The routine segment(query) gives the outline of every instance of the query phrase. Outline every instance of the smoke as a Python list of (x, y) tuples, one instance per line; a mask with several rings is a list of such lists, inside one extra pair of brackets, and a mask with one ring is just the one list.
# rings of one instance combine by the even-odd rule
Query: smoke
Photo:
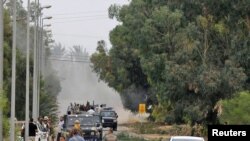
[[(17, 28), (16, 26), (16, 44), (17, 42), (16, 46), (19, 51), (23, 54), (26, 55), (27, 41), (27, 25), (25, 23), (18, 21), (16, 24)], [(30, 28), (30, 35), (29, 39), (30, 43), (30, 51), (34, 51), (33, 50), (34, 42), (34, 31), (32, 25)], [(30, 52), (32, 53), (34, 52)]]
[(123, 91), (123, 93), (121, 95), (122, 102), (124, 106), (126, 109), (130, 109), (131, 111), (136, 112), (138, 111), (138, 105), (142, 103), (146, 104), (148, 99), (148, 98), (147, 94), (148, 95), (146, 90), (140, 87), (136, 87), (133, 85), (130, 86), (130, 87)]
[(61, 81), (61, 85), (62, 89), (58, 96), (59, 112), (61, 115), (66, 114), (67, 107), (72, 103), (86, 104), (88, 100), (92, 104), (93, 101), (96, 104), (105, 104), (114, 108), (117, 112), (119, 117), (118, 119), (119, 123), (127, 122), (129, 118), (130, 118), (132, 114), (124, 109), (122, 103), (120, 95), (116, 91), (109, 87), (103, 82), (98, 80), (97, 76), (91, 69), (89, 61), (82, 61), (74, 59), (71, 60), (67, 59), (63, 59), (63, 57), (56, 59), (51, 59), (50, 61), (53, 67), (56, 71)]

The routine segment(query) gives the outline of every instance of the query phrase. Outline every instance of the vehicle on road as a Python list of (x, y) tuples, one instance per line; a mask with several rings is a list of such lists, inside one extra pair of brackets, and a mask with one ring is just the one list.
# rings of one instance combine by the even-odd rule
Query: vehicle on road
[(114, 110), (110, 109), (105, 109), (100, 111), (100, 115), (102, 120), (102, 125), (104, 128), (107, 127), (113, 128), (114, 131), (117, 131), (117, 120), (118, 116), (117, 114)]
[(204, 141), (206, 140), (202, 137), (188, 136), (172, 136), (170, 139), (170, 141)]
[(86, 113), (82, 113), (80, 114), (70, 115), (66, 115), (65, 118), (64, 126), (63, 131), (64, 136), (66, 136), (66, 140), (68, 140), (70, 137), (70, 133), (71, 129), (74, 127), (74, 123), (77, 119), (80, 123), (80, 132), (82, 136), (83, 136), (86, 141), (90, 140), (93, 141), (101, 141), (102, 139), (102, 127), (100, 123), (100, 116), (98, 115), (94, 115)]

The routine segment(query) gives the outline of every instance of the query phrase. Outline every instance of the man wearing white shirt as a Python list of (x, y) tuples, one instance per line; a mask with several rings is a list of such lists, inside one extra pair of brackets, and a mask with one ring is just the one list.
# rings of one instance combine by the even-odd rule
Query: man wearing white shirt
[(92, 114), (96, 113), (95, 112), (93, 109), (95, 108), (91, 107), (87, 112), (87, 113)]
[(64, 122), (64, 120), (62, 116), (61, 116), (58, 124), (58, 128), (57, 141), (60, 141), (61, 133), (63, 128)]

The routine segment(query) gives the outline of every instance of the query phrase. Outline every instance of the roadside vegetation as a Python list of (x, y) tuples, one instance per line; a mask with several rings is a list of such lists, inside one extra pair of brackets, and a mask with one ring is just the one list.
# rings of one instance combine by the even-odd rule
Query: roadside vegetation
[[(4, 94), (4, 93), (1, 89), (0, 91), (0, 108), (4, 110), (2, 112), (3, 116), (3, 120), (2, 123), (3, 131), (8, 131), (10, 125), (9, 124), (7, 115), (8, 111), (7, 100), (6, 94)], [(8, 132), (3, 132), (3, 136), (7, 136), (8, 134)]]
[(131, 128), (132, 132), (139, 134), (151, 134), (168, 135), (193, 135), (202, 136), (206, 136), (206, 129), (202, 127), (204, 126), (199, 125), (191, 126), (187, 124), (185, 126), (184, 124), (180, 125), (168, 125), (164, 123), (160, 123), (148, 122), (141, 123), (137, 122), (139, 123), (128, 124), (124, 124), (121, 126), (127, 126), (125, 127)]
[[(149, 141), (143, 138), (131, 136), (129, 134), (123, 133), (121, 133), (117, 135), (118, 139), (118, 140), (125, 141)], [(154, 141), (156, 141), (155, 139)]]
[[(102, 40), (97, 43), (97, 50), (91, 57), (93, 71), (97, 73), (99, 78), (120, 94), (124, 107), (136, 113), (139, 103), (145, 103), (147, 107), (146, 112), (150, 114), (149, 119), (152, 123), (141, 124), (135, 122), (134, 131), (141, 134), (174, 134), (206, 135), (206, 124), (250, 124), (249, 98), (250, 84), (250, 19), (249, 14), (250, 0), (233, 1), (229, 0), (184, 0), (180, 1), (166, 0), (131, 0), (130, 4), (125, 6), (113, 5), (109, 7), (109, 17), (121, 22), (110, 33), (111, 48), (107, 49), (106, 43)], [(10, 115), (11, 71), (12, 42), (11, 1), (7, 1), (4, 7), (4, 84), (0, 99), (1, 106), (6, 106), (4, 113), (5, 124)], [(26, 20), (18, 20), (17, 25), (17, 48), (16, 95), (16, 120), (23, 120), (25, 115), (25, 68)], [(52, 69), (50, 74), (41, 78), (41, 101), (39, 106), (43, 109), (41, 115), (47, 115), (52, 117), (54, 122), (57, 117), (57, 96), (61, 89), (59, 79)], [(25, 17), (27, 12), (20, 1), (17, 1), (17, 14), (19, 19)], [(169, 130), (156, 127), (159, 123), (172, 126)], [(31, 53), (30, 64), (33, 64), (33, 42), (31, 37)], [(4, 125), (4, 136), (8, 135), (9, 124)], [(29, 71), (32, 77), (34, 67), (30, 65)], [(45, 45), (46, 46), (51, 36), (47, 34)], [(120, 137), (125, 139), (130, 137), (121, 133)], [(30, 83), (30, 97), (32, 97), (32, 83)], [(31, 24), (31, 36), (32, 38), (34, 28)]]
[[(117, 25), (110, 33), (111, 48), (107, 49), (105, 41), (99, 41), (96, 52), (91, 56), (92, 68), (98, 74), (99, 78), (105, 82), (111, 87), (118, 91), (122, 99), (124, 107), (134, 112), (138, 112), (138, 103), (144, 103), (150, 108), (146, 110), (150, 115), (149, 119), (153, 122), (158, 122), (165, 123), (169, 125), (184, 125), (188, 124), (192, 127), (197, 124), (206, 128), (206, 124), (224, 124), (224, 120), (219, 119), (222, 110), (228, 106), (230, 102), (219, 102), (229, 100), (238, 97), (240, 92), (249, 90), (250, 78), (250, 61), (249, 59), (250, 49), (249, 45), (250, 41), (250, 19), (249, 15), (250, 1), (246, 0), (241, 1), (219, 0), (200, 0), (192, 1), (188, 0), (178, 1), (167, 0), (163, 1), (159, 0), (153, 1), (137, 0), (133, 0), (126, 6), (112, 5), (109, 9), (109, 16), (118, 20), (121, 24)], [(235, 110), (231, 115), (225, 110), (222, 119), (228, 119), (225, 117), (235, 114), (239, 114), (246, 119), (244, 123), (250, 123), (249, 118), (249, 112), (245, 109), (239, 113)], [(236, 103), (228, 109), (238, 108)], [(236, 124), (239, 118), (234, 115)], [(244, 98), (234, 101), (240, 103)]]
[[(25, 19), (23, 20), (17, 20), (17, 39), (16, 62), (16, 86), (15, 101), (16, 109), (15, 115), (17, 120), (22, 121), (25, 119), (25, 96), (26, 66), (26, 33), (27, 25), (25, 16), (27, 12), (23, 6), (21, 1), (17, 1), (17, 19)], [(12, 8), (11, 1), (6, 1), (4, 8), (4, 46), (4, 57), (3, 64), (4, 62), (3, 79), (3, 90), (0, 90), (0, 104), (3, 109), (3, 133), (4, 137), (9, 137), (9, 124), (11, 101), (11, 87), (12, 53), (12, 14)], [(57, 96), (61, 89), (60, 84), (58, 77), (54, 71), (50, 69), (52, 68), (47, 65), (47, 69), (50, 70), (49, 77), (41, 76), (40, 83), (41, 84), (40, 89), (40, 108), (42, 109), (40, 115), (43, 116), (47, 115), (53, 119), (53, 121), (57, 121), (57, 108), (58, 108), (56, 96)], [(34, 28), (31, 23), (30, 28), (30, 64), (29, 72), (30, 70), (30, 107), (32, 107), (33, 77), (33, 58)], [(45, 46), (47, 51), (48, 42), (46, 42), (52, 38), (47, 34), (43, 34), (46, 35), (45, 40)], [(53, 82), (53, 85), (46, 83), (48, 82)], [(32, 115), (32, 111), (30, 111), (30, 116)], [(30, 14), (34, 16), (34, 13)]]
[(250, 120), (250, 102), (249, 104), (250, 98), (250, 92), (248, 91), (243, 91), (245, 92), (241, 92), (234, 97), (235, 98), (220, 101), (220, 102), (217, 103), (222, 105), (222, 107), (221, 112), (219, 118), (221, 122), (221, 123), (232, 124), (240, 124), (245, 125), (249, 124)]

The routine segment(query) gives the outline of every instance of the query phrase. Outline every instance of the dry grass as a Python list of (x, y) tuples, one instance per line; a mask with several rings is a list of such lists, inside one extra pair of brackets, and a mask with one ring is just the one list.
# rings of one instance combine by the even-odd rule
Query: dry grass
[(198, 136), (206, 136), (201, 132), (203, 132), (201, 126), (197, 126), (193, 128), (191, 126), (187, 125), (167, 125), (163, 123), (142, 122), (135, 121), (125, 124), (121, 125), (128, 127), (130, 132), (132, 132), (142, 136), (146, 139), (152, 140), (153, 139), (165, 140), (170, 138), (171, 136), (178, 135), (191, 135), (193, 129), (195, 132), (194, 136), (195, 135)]

